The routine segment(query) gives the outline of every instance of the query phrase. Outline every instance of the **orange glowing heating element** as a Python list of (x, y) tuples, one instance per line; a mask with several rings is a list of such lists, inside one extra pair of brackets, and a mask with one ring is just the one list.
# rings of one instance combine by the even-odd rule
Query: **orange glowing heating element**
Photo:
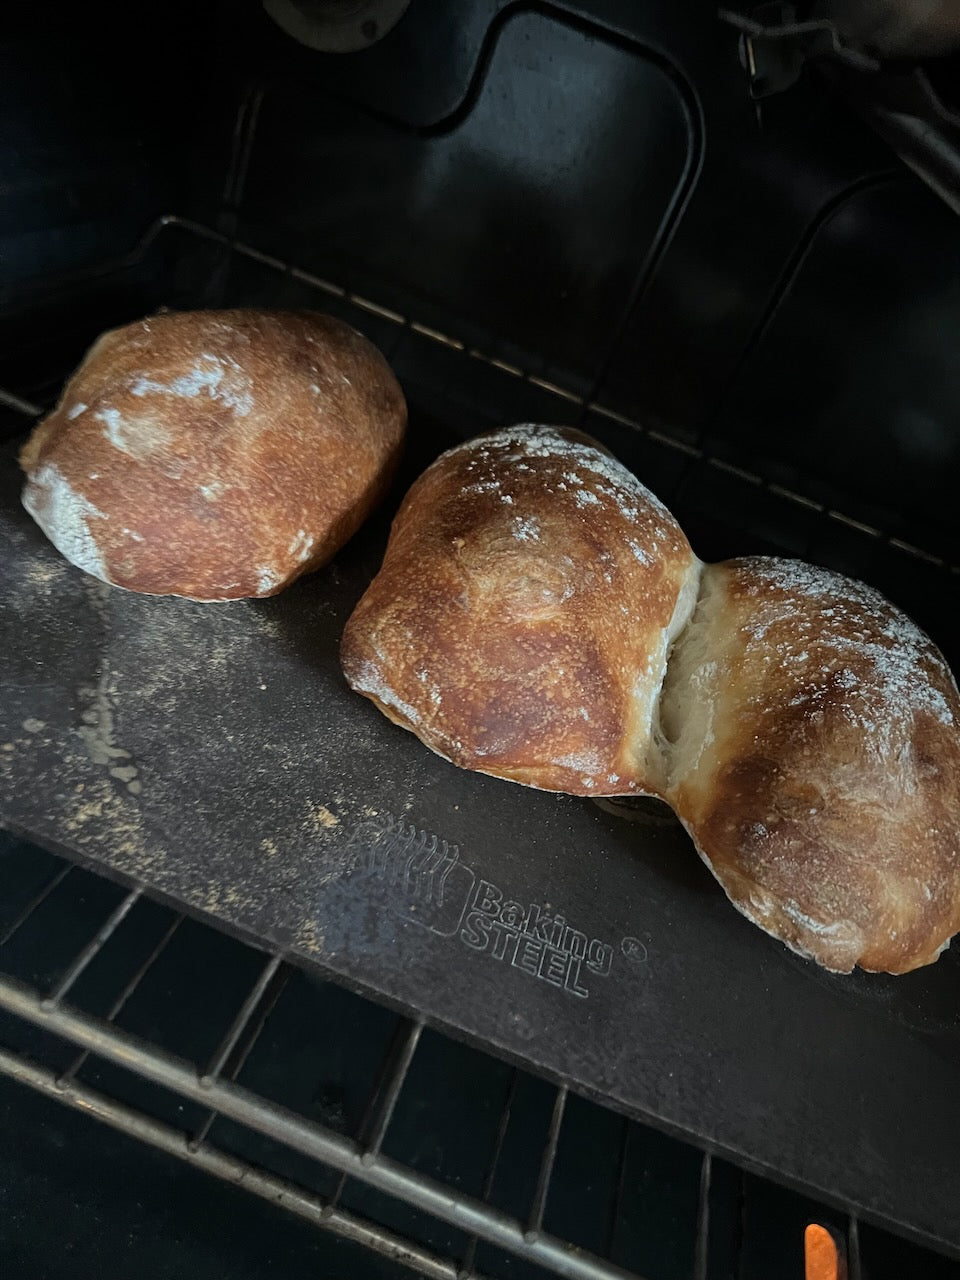
[(817, 1223), (811, 1223), (805, 1228), (804, 1239), (805, 1271), (805, 1280), (844, 1280), (846, 1272), (833, 1237), (827, 1229)]

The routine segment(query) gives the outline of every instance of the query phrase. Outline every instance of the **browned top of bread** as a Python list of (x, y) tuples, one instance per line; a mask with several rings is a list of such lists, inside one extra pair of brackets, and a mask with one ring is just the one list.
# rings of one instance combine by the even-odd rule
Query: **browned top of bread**
[(701, 601), (671, 664), (662, 706), (663, 725), (673, 741), (669, 798), (734, 904), (756, 923), (797, 951), (839, 972), (854, 966), (899, 973), (934, 960), (960, 923), (960, 702), (952, 675), (930, 638), (877, 592), (858, 582), (794, 561), (750, 557), (709, 567), (703, 573)]
[(320, 314), (227, 310), (160, 314), (102, 335), (69, 381), (57, 409), (37, 427), (20, 456), (28, 477), (23, 503), (67, 559), (103, 580), (134, 590), (216, 600), (273, 594), (291, 579), (324, 563), (357, 528), (386, 485), (406, 426), (404, 396), (384, 359), (369, 341), (342, 322)]
[(657, 791), (661, 782), (653, 716), (670, 644), (692, 609), (700, 565), (672, 515), (638, 480), (588, 437), (558, 428), (521, 425), (482, 436), (444, 454), (411, 488), (395, 520), (382, 568), (350, 618), (342, 642), (342, 665), (352, 687), (368, 696), (393, 720), (416, 733), (434, 751), (461, 766), (546, 789), (593, 795)]

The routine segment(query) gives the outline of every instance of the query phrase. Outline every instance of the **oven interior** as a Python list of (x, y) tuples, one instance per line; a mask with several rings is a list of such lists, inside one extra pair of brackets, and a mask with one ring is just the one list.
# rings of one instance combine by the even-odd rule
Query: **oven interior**
[[(829, 1232), (851, 1280), (956, 1276), (956, 1262), (869, 1223), (570, 1093), (558, 1118), (556, 1084), (428, 1028), (409, 1057), (411, 1020), (261, 952), (167, 905), (140, 896), (91, 957), (88, 948), (128, 900), (120, 886), (25, 842), (1, 836), (4, 897), (0, 928), (4, 973), (41, 992), (52, 991), (85, 952), (89, 959), (70, 990), (70, 1005), (188, 1063), (202, 1077), (247, 1016), (220, 1069), (222, 1076), (309, 1124), (368, 1147), (380, 1132), (383, 1153), (410, 1174), (445, 1186), (452, 1201), (479, 1200), (496, 1214), (528, 1224), (548, 1151), (552, 1160), (542, 1205), (541, 1232), (566, 1244), (591, 1280), (628, 1276), (651, 1280), (804, 1279), (804, 1236), (811, 1224)], [(4, 1203), (0, 1256), (11, 1276), (138, 1275), (150, 1280), (207, 1275), (212, 1264), (230, 1275), (400, 1280), (409, 1276), (542, 1280), (564, 1272), (521, 1240), (501, 1244), (416, 1208), (406, 1187), (393, 1197), (293, 1146), (275, 1129), (229, 1119), (210, 1102), (145, 1078), (137, 1067), (7, 1011), (0, 1014), (0, 1191)]]
[[(98, 333), (161, 307), (307, 306), (339, 315), (386, 352), (411, 403), (411, 443), (394, 506), (405, 482), (439, 451), (481, 429), (523, 420), (579, 424), (610, 446), (677, 514), (699, 554), (709, 559), (756, 551), (804, 556), (879, 586), (960, 663), (954, 621), (959, 552), (954, 498), (960, 382), (960, 234), (951, 204), (948, 119), (933, 156), (897, 97), (914, 71), (902, 57), (873, 70), (768, 33), (787, 22), (786, 5), (721, 17), (711, 5), (414, 0), (383, 37), (395, 5), (293, 5), (313, 32), (345, 21), (365, 48), (327, 53), (298, 42), (255, 2), (69, 6), (13, 14), (1, 38), (0, 414), (5, 512), (17, 510), (14, 448)], [(495, 870), (536, 858), (539, 823), (581, 855), (592, 839), (611, 843), (629, 895), (630, 839), (643, 844), (646, 931), (622, 932), (655, 955), (671, 919), (671, 895), (692, 904), (676, 928), (707, 957), (675, 957), (660, 998), (673, 1013), (648, 1013), (634, 986), (607, 988), (597, 1015), (652, 1073), (635, 1096), (585, 1050), (553, 1056), (480, 1006), (509, 998), (471, 968), (459, 987), (445, 973), (440, 943), (428, 971), (404, 988), (390, 936), (376, 936), (363, 966), (337, 966), (266, 923), (202, 894), (222, 883), (239, 814), (201, 812), (227, 765), (213, 752), (171, 765), (166, 815), (177, 848), (163, 879), (62, 821), (53, 756), (27, 722), (56, 723), (58, 688), (42, 671), (73, 663), (84, 669), (104, 625), (141, 661), (155, 634), (133, 604), (114, 605), (105, 624), (80, 584), (58, 598), (25, 588), (46, 551), (23, 542), (21, 520), (5, 567), (4, 645), (13, 674), (3, 694), (10, 743), (2, 816), (0, 1064), (8, 1147), (1, 1233), (13, 1274), (54, 1273), (45, 1216), (54, 1213), (89, 1272), (108, 1245), (139, 1275), (182, 1274), (215, 1254), (219, 1267), (268, 1273), (681, 1277), (803, 1275), (803, 1228), (813, 1221), (831, 1229), (851, 1277), (957, 1274), (960, 1222), (946, 1185), (957, 1077), (956, 956), (900, 985), (881, 978), (822, 979), (785, 964), (772, 943), (727, 939), (720, 891), (703, 874), (671, 871), (679, 836), (658, 814), (504, 795), (505, 783), (475, 789), (422, 766), (392, 737), (342, 762), (358, 822), (365, 799), (399, 811), (403, 792), (433, 790), (410, 821), (470, 849), (470, 837)], [(717, 1068), (713, 1101), (673, 1095), (649, 1041), (671, 1036), (674, 1017), (707, 1039), (730, 1007), (677, 1012), (701, 973), (756, 971), (744, 982), (751, 1049), (763, 1074), (781, 1074), (772, 1117), (742, 1129), (726, 1114), (750, 1109), (741, 1095), (749, 1075)], [(391, 505), (346, 551), (323, 589), (332, 635), (375, 568)], [(867, 1114), (879, 1086), (862, 1071), (876, 1051), (917, 1095), (888, 1119), (889, 1142), (856, 1178), (855, 1166), (881, 1121)], [(828, 1044), (822, 1088), (841, 1072), (836, 1145), (812, 1113), (822, 1104), (785, 1073)], [(288, 643), (299, 652), (318, 605), (308, 586), (276, 615)], [(206, 622), (187, 612), (167, 616), (172, 660), (207, 642)], [(580, 1005), (569, 1027), (538, 990), (540, 1021), (555, 1019), (557, 1041), (592, 1032)], [(937, 59), (924, 72), (949, 116), (953, 60)], [(222, 839), (197, 886), (191, 830)], [(176, 1217), (176, 1199), (211, 1198), (203, 1229)], [(767, 1014), (763, 1000), (800, 998), (796, 1020)], [(778, 1162), (754, 1130), (783, 1128)], [(784, 1040), (776, 1056), (759, 1047), (765, 1024)], [(170, 1196), (173, 1209), (144, 1214), (146, 1198)], [(80, 1221), (98, 1199), (95, 1239)], [(578, 901), (589, 876), (561, 887)]]

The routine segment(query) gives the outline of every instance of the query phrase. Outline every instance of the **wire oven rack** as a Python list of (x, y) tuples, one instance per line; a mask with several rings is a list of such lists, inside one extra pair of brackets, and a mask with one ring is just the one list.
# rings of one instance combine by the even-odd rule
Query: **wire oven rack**
[[(651, 1139), (644, 1127), (623, 1120), (606, 1220), (592, 1238), (605, 1238), (605, 1257), (546, 1230), (560, 1144), (571, 1105), (602, 1111), (571, 1096), (565, 1087), (542, 1084), (538, 1100), (539, 1138), (528, 1162), (525, 1211), (509, 1213), (495, 1203), (507, 1160), (517, 1159), (513, 1129), (525, 1123), (522, 1093), (537, 1083), (491, 1059), (482, 1078), (497, 1100), (487, 1130), (486, 1154), (473, 1170), (474, 1196), (389, 1155), (389, 1136), (407, 1095), (424, 1037), (432, 1035), (419, 1020), (388, 1016), (377, 1047), (384, 1051), (367, 1087), (348, 1109), (360, 1122), (349, 1133), (342, 1112), (325, 1125), (250, 1085), (265, 1074), (255, 1061), (292, 981), (304, 979), (280, 957), (229, 939), (233, 968), (246, 974), (230, 993), (232, 1005), (202, 1011), (212, 1050), (192, 1059), (122, 1025), (183, 934), (186, 917), (54, 857), (30, 849), (20, 887), (33, 879), (26, 901), (15, 904), (6, 896), (0, 956), (0, 1072), (212, 1175), (435, 1280), (498, 1274), (497, 1257), (512, 1257), (536, 1268), (504, 1274), (610, 1280), (641, 1274), (619, 1265), (617, 1236), (631, 1208), (628, 1147)], [(695, 1280), (718, 1274), (709, 1264), (713, 1170), (729, 1181), (729, 1167), (691, 1149), (687, 1163), (697, 1174), (688, 1180), (690, 1239), (677, 1246)], [(459, 1257), (441, 1250), (451, 1239), (419, 1224), (406, 1236), (350, 1209), (358, 1187), (380, 1192), (456, 1230)], [(5, 969), (51, 973), (47, 931), (54, 898), (94, 929), (57, 961), (56, 973), (47, 983), (29, 982)], [(820, 1209), (847, 1255), (849, 1280), (860, 1280), (858, 1222)], [(121, 1074), (132, 1073), (160, 1089), (130, 1101)], [(188, 1108), (188, 1128), (167, 1121), (175, 1109), (167, 1097)], [(252, 1137), (270, 1140), (255, 1147), (256, 1160), (238, 1153)], [(307, 1158), (293, 1178), (285, 1170), (291, 1156)], [(349, 1018), (327, 1029), (349, 1040)], [(282, 1072), (282, 1054), (276, 1042), (268, 1050)], [(221, 1146), (224, 1121), (237, 1127)], [(786, 1246), (800, 1256), (799, 1231)], [(24, 1038), (24, 1026), (46, 1034)], [(582, 1185), (574, 1193), (582, 1200), (590, 1192)], [(178, 1010), (186, 1022), (197, 1010)], [(105, 1073), (112, 1091), (97, 1085)], [(186, 927), (214, 933), (192, 921)]]
[[(365, 1099), (355, 1133), (345, 1134), (279, 1104), (239, 1081), (292, 972), (281, 955), (245, 949), (258, 966), (216, 1045), (201, 1059), (191, 1059), (123, 1029), (118, 1020), (180, 928), (183, 917), (172, 912), (152, 951), (129, 970), (113, 975), (114, 994), (100, 1014), (88, 1013), (70, 999), (145, 897), (136, 888), (120, 897), (45, 985), (0, 973), (0, 1010), (72, 1047), (69, 1060), (55, 1067), (9, 1047), (0, 1047), (0, 1071), (228, 1181), (431, 1277), (479, 1276), (483, 1250), (490, 1246), (547, 1274), (597, 1280), (641, 1274), (545, 1229), (556, 1159), (571, 1096), (564, 1085), (554, 1087), (528, 1202), (509, 1213), (491, 1201), (511, 1123), (512, 1092), (498, 1117), (491, 1153), (473, 1194), (423, 1173), (386, 1153), (388, 1136), (425, 1033), (422, 1020), (399, 1019), (382, 1071)], [(777, 548), (808, 556), (828, 544), (838, 566), (855, 572), (882, 552), (881, 568), (922, 591), (932, 574), (939, 583), (959, 570), (935, 550), (926, 549), (684, 441), (659, 432), (507, 358), (426, 325), (196, 221), (170, 214), (155, 221), (131, 253), (59, 282), (65, 294), (133, 274), (175, 237), (199, 255), (199, 266), (168, 288), (173, 305), (319, 305), (352, 321), (378, 342), (401, 376), (431, 371), (418, 390), (448, 420), (453, 411), (464, 434), (519, 417), (576, 423), (616, 444), (646, 449), (644, 478), (668, 500), (698, 492), (704, 482), (723, 485), (726, 508), (751, 523), (756, 549)], [(467, 1243), (459, 1253), (418, 1242), (344, 1206), (345, 1191), (356, 1183), (453, 1227)], [(89, 1063), (113, 1064), (199, 1108), (197, 1124), (187, 1132), (86, 1082)], [(213, 1143), (210, 1133), (223, 1118), (334, 1176), (334, 1189), (322, 1194), (258, 1158), (248, 1159)], [(711, 1185), (718, 1162), (703, 1152), (699, 1160), (690, 1275), (706, 1280), (710, 1253)], [(46, 902), (72, 878), (91, 875), (61, 862), (0, 933), (0, 953), (28, 932)], [(37, 381), (0, 392), (0, 402), (22, 421), (46, 409), (65, 371), (62, 367)], [(844, 1239), (850, 1280), (860, 1280), (858, 1219), (824, 1212)], [(482, 372), (482, 391), (469, 396), (471, 368)], [(77, 355), (94, 334), (77, 335)]]

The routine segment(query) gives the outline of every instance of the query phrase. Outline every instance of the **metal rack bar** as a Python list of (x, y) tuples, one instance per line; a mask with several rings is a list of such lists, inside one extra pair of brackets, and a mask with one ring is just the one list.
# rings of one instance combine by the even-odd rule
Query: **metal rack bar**
[(4, 933), (0, 937), (0, 947), (7, 944), (30, 917), (42, 904), (46, 899), (62, 882), (72, 869), (73, 864), (65, 864), (25, 906)]
[[(359, 1143), (329, 1130), (218, 1076), (208, 1087), (201, 1086), (197, 1067), (110, 1024), (63, 1005), (47, 1006), (38, 993), (16, 979), (0, 975), (0, 1008), (66, 1038), (106, 1059), (194, 1102), (213, 1107), (223, 1115), (328, 1166), (345, 1173), (456, 1228), (472, 1234), (569, 1280), (637, 1280), (636, 1276), (543, 1232), (531, 1240), (519, 1220), (420, 1174), (381, 1154), (366, 1163)], [(546, 1153), (540, 1181), (547, 1164)]]
[(13, 393), (0, 388), (0, 404), (12, 409), (28, 417), (39, 417), (43, 411), (40, 406)]
[[(484, 1203), (488, 1202), (492, 1192), (498, 1166), (510, 1120), (520, 1076), (518, 1070), (514, 1068), (505, 1104), (501, 1112), (497, 1133), (490, 1161), (485, 1175), (480, 1197)], [(474, 1267), (479, 1238), (474, 1234), (468, 1242), (458, 1276), (458, 1280), (471, 1280), (475, 1276)]]
[(856, 1215), (850, 1215), (848, 1220), (847, 1237), (847, 1280), (862, 1280), (862, 1273), (859, 1240), (859, 1224)]
[(321, 1226), (412, 1269), (431, 1280), (457, 1280), (456, 1264), (441, 1258), (387, 1230), (341, 1210), (330, 1212), (319, 1198), (291, 1182), (260, 1169), (236, 1157), (210, 1147), (192, 1148), (181, 1132), (75, 1081), (64, 1087), (49, 1069), (32, 1064), (0, 1047), (0, 1073), (68, 1105), (230, 1184), (239, 1186), (317, 1226)]
[(23, 289), (25, 293), (40, 287), (47, 296), (55, 290), (98, 279), (127, 270), (139, 264), (151, 248), (158, 237), (167, 226), (178, 225), (181, 221), (176, 215), (164, 214), (155, 219), (132, 248), (123, 253), (78, 267), (57, 273), (46, 274), (27, 282)]
[[(289, 969), (282, 969), (260, 1007), (259, 1016), (230, 1069), (229, 1079), (233, 1081), (237, 1079), (245, 1064), (289, 980), (290, 974)], [(188, 1141), (188, 1147), (192, 1150), (196, 1150), (205, 1142), (213, 1123), (217, 1117), (217, 1112), (211, 1108), (195, 1133)]]
[[(358, 1141), (363, 1144), (378, 1123), (377, 1118), (383, 1114), (383, 1105), (378, 1105), (383, 1096), (387, 1081), (394, 1076), (409, 1039), (411, 1029), (407, 1020), (398, 1017), (398, 1024), (385, 1057), (385, 1063), (368, 1098), (357, 1132)], [(327, 1204), (332, 1208), (337, 1206), (341, 1198), (349, 1176), (345, 1172), (340, 1178), (333, 1194)], [(391, 1114), (396, 1104), (396, 1098), (390, 1108)]]
[(208, 1087), (217, 1079), (245, 1029), (260, 1003), (264, 994), (277, 972), (282, 961), (281, 955), (274, 955), (268, 959), (259, 976), (207, 1066), (199, 1078), (201, 1086)]
[(131, 891), (114, 910), (94, 936), (67, 968), (59, 981), (43, 1000), (45, 1007), (50, 1008), (59, 1003), (113, 934), (142, 895), (142, 890), (138, 888)]
[[(175, 917), (156, 945), (118, 995), (106, 1014), (106, 1022), (112, 1022), (117, 1017), (146, 974), (167, 945), (186, 916), (181, 913)], [(69, 1066), (58, 1078), (58, 1086), (66, 1085), (82, 1067), (89, 1055), (89, 1049), (81, 1051)]]
[(544, 1212), (546, 1205), (568, 1093), (567, 1085), (561, 1085), (557, 1089), (552, 1113), (542, 1157), (536, 1190), (524, 1236), (528, 1243), (533, 1243), (540, 1237)]
[(378, 1156), (403, 1086), (413, 1060), (424, 1024), (420, 1020), (409, 1022), (405, 1029), (397, 1056), (379, 1103), (367, 1141), (367, 1146), (361, 1157), (363, 1164), (370, 1167)]
[(235, 216), (242, 199), (250, 164), (257, 126), (265, 92), (264, 84), (255, 83), (251, 85), (241, 99), (235, 123), (230, 158), (225, 179), (222, 202), (231, 215)]
[(629, 1144), (631, 1128), (630, 1120), (622, 1119), (621, 1136), (617, 1173), (616, 1190), (613, 1203), (611, 1207), (611, 1215), (607, 1238), (606, 1254), (612, 1258), (615, 1254), (618, 1229), (621, 1218), (626, 1176), (626, 1162)]
[(711, 1177), (712, 1173), (712, 1158), (709, 1152), (704, 1152), (701, 1161), (698, 1202), (698, 1208), (694, 1260), (693, 1280), (707, 1280), (709, 1234)]

